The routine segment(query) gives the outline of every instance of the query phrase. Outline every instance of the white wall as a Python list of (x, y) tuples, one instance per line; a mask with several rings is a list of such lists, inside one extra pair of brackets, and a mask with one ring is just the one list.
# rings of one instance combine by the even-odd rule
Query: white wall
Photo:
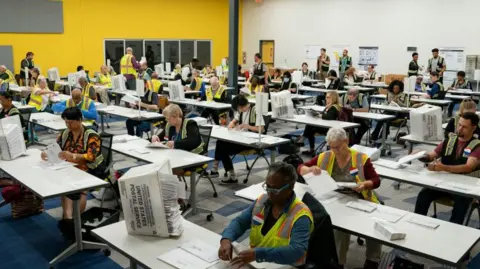
[(335, 45), (350, 45), (349, 55), (353, 57), (354, 65), (357, 65), (359, 46), (379, 46), (379, 60), (377, 72), (406, 74), (412, 53), (406, 51), (407, 46), (417, 47), (420, 55), (419, 62), (425, 65), (431, 56), (431, 49), (435, 47), (464, 47), (467, 55), (480, 54), (480, 23), (478, 17), (480, 6), (480, 0), (263, 0), (263, 4), (257, 4), (252, 0), (244, 0), (243, 25), (243, 50), (247, 52), (247, 66), (253, 65), (253, 54), (259, 51), (259, 40), (275, 40), (275, 66), (283, 65), (286, 57), (290, 67), (299, 67), (304, 60), (304, 45), (322, 45), (328, 50)]

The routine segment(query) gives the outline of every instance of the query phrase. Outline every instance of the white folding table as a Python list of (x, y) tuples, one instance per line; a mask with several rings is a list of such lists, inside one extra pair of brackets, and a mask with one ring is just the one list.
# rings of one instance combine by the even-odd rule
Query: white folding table
[(113, 115), (121, 117), (138, 121), (146, 121), (150, 122), (151, 133), (153, 136), (154, 129), (152, 123), (165, 118), (161, 113), (155, 112), (146, 111), (124, 107), (113, 105), (102, 108), (96, 110), (100, 116), (101, 120), (101, 131), (104, 132), (104, 115)]
[(169, 100), (170, 103), (173, 103), (181, 105), (190, 105), (198, 107), (207, 108), (215, 110), (227, 110), (231, 108), (231, 104), (217, 102), (211, 101), (199, 101), (192, 99), (184, 99), (180, 100)]

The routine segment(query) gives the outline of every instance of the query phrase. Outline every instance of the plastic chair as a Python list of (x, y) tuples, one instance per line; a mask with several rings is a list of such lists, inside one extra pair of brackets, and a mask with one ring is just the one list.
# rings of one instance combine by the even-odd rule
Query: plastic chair
[[(112, 148), (113, 134), (105, 133), (105, 132), (100, 134), (101, 140), (101, 152), (104, 158), (105, 165), (104, 176), (104, 180), (108, 182), (110, 186), (104, 188), (111, 188), (113, 192), (113, 194), (118, 205), (120, 205), (115, 187), (111, 180), (111, 175), (110, 171), (113, 166), (113, 159)], [(104, 198), (105, 194), (105, 190), (102, 196), (100, 207), (103, 207)]]

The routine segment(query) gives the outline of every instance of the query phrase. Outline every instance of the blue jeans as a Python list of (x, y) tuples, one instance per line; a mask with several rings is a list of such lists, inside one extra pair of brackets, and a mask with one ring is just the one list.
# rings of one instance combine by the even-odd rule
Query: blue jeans
[[(150, 131), (150, 129), (151, 127), (149, 122), (145, 121), (140, 121), (128, 119), (126, 122), (127, 131), (129, 135), (135, 135), (139, 137), (142, 137), (143, 133), (146, 132)], [(135, 129), (136, 126), (136, 131)]]

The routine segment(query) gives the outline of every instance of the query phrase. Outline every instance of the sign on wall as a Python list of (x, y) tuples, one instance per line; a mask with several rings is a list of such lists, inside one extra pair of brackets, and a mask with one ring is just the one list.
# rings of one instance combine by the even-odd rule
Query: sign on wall
[(374, 65), (374, 66), (378, 65), (378, 57), (379, 47), (359, 47), (359, 60), (358, 65)]
[(466, 62), (466, 56), (464, 50), (464, 48), (458, 47), (446, 47), (442, 48), (439, 48), (439, 55), (445, 59), (445, 62), (447, 66), (447, 71), (461, 71), (465, 70)]

